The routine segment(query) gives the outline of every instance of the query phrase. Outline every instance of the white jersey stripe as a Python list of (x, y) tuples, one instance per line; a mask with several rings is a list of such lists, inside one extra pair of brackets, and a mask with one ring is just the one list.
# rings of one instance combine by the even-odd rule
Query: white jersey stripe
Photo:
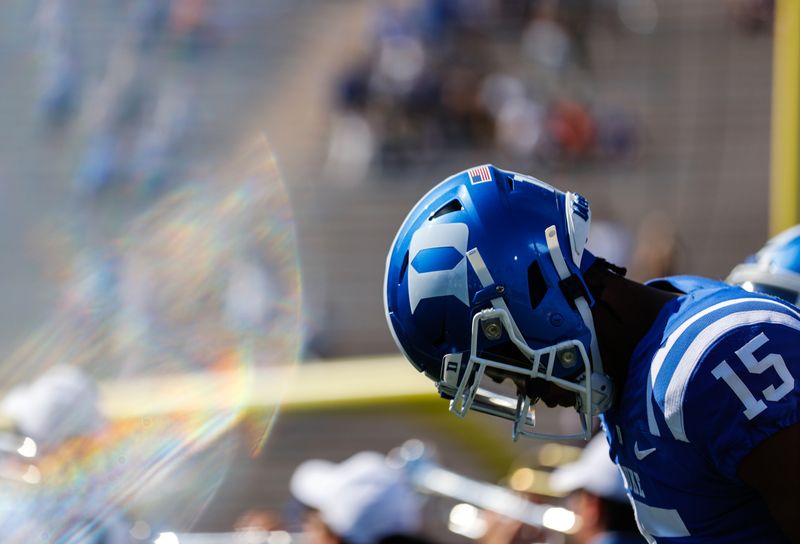
[(655, 418), (653, 405), (654, 401), (652, 390), (652, 380), (648, 377), (646, 385), (647, 413), (648, 425), (650, 433), (654, 436), (660, 436), (660, 433), (657, 422)]
[(634, 507), (636, 519), (639, 526), (649, 535), (648, 542), (655, 542), (652, 537), (667, 538), (677, 538), (690, 536), (690, 533), (681, 518), (677, 510), (654, 507), (645, 504), (635, 499), (631, 498)]
[(689, 442), (685, 430), (683, 404), (685, 395), (692, 372), (703, 355), (720, 337), (734, 329), (759, 323), (767, 323), (784, 325), (800, 331), (800, 320), (795, 317), (774, 310), (750, 310), (729, 314), (709, 325), (696, 336), (682, 356), (668, 385), (665, 398), (664, 413), (667, 425), (675, 438), (685, 442)]
[(655, 436), (660, 436), (653, 411), (652, 402), (653, 402), (652, 393), (659, 373), (668, 354), (681, 335), (692, 325), (700, 319), (713, 312), (722, 308), (736, 304), (751, 303), (753, 302), (771, 304), (791, 311), (800, 318), (800, 314), (783, 303), (765, 298), (748, 297), (724, 301), (711, 306), (694, 315), (682, 323), (676, 330), (671, 333), (662, 347), (656, 352), (651, 363), (649, 381), (647, 389), (647, 408), (649, 431)]
[(744, 298), (742, 299), (727, 300), (709, 307), (693, 316), (685, 321), (674, 331), (670, 334), (665, 343), (655, 354), (651, 363), (649, 379), (647, 385), (647, 411), (649, 431), (655, 436), (661, 436), (656, 422), (652, 404), (654, 400), (652, 397), (652, 392), (659, 372), (668, 354), (677, 340), (690, 326), (703, 317), (714, 311), (733, 304), (764, 300), (755, 298)]

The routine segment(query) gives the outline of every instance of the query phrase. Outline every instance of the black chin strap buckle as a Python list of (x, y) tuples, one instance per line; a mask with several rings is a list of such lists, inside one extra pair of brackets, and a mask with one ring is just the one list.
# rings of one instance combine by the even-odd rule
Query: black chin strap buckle
[(577, 275), (572, 274), (559, 282), (559, 286), (562, 292), (570, 304), (574, 305), (574, 301), (583, 296), (587, 301), (592, 300), (584, 284)]
[(627, 272), (627, 268), (619, 266), (609, 262), (602, 258), (596, 256), (596, 261), (597, 261), (608, 270), (620, 276), (626, 276)]

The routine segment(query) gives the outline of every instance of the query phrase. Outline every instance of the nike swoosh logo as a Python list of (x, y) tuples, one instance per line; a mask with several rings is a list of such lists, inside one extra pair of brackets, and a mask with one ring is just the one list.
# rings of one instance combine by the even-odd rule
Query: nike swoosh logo
[(649, 455), (656, 451), (655, 447), (643, 450), (639, 450), (638, 446), (638, 442), (635, 442), (634, 447), (634, 453), (637, 459), (640, 461), (647, 457)]

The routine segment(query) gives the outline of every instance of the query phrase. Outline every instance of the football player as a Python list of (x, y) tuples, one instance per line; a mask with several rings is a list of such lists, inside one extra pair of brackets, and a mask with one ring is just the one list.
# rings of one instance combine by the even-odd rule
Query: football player
[[(800, 541), (800, 390), (800, 311), (771, 297), (715, 281), (684, 294), (627, 280), (620, 268), (585, 251), (591, 216), (589, 202), (577, 193), (563, 192), (533, 177), (484, 165), (455, 174), (431, 190), (411, 211), (396, 236), (387, 259), (384, 296), (388, 324), (399, 348), (417, 369), (433, 379), (457, 416), (476, 410), (511, 420), (513, 438), (524, 435), (548, 439), (589, 437), (592, 417), (600, 414), (613, 459), (621, 468), (641, 532), (651, 542), (773, 542)], [(537, 431), (531, 407), (536, 404), (574, 406), (585, 432), (559, 437)]]
[(800, 304), (800, 224), (786, 230), (769, 240), (763, 248), (744, 262), (733, 269), (727, 279), (729, 283), (740, 285), (748, 291), (765, 293), (782, 299), (795, 305)]
[[(754, 255), (747, 258), (745, 262), (734, 267), (726, 280), (727, 283), (740, 286), (747, 291), (763, 293), (779, 298), (795, 305), (800, 304), (800, 225), (796, 225), (773, 237)], [(688, 293), (698, 289), (722, 285), (720, 281), (698, 276), (682, 275), (652, 280), (646, 284), (680, 293)]]

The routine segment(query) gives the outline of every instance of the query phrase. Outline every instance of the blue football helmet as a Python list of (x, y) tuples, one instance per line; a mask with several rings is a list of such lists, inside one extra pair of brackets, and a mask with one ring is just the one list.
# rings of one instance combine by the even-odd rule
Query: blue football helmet
[[(591, 417), (609, 408), (612, 400), (612, 383), (603, 371), (590, 308), (594, 302), (582, 274), (595, 259), (585, 248), (592, 212), (586, 199), (575, 193), (564, 193), (533, 177), (484, 165), (455, 174), (432, 189), (411, 211), (397, 233), (387, 258), (384, 292), (386, 318), (395, 341), (410, 363), (437, 383), (440, 395), (451, 400), (449, 409), (461, 418), (471, 409), (512, 420), (514, 440), (521, 435), (547, 439), (590, 438)], [(576, 394), (576, 406), (584, 433), (571, 435), (553, 435), (534, 432), (535, 420), (533, 406), (550, 383)]]
[(800, 302), (800, 224), (788, 229), (769, 240), (764, 247), (754, 255), (747, 258), (744, 262), (733, 269), (726, 281), (730, 283), (740, 285), (745, 289), (752, 292), (759, 292), (774, 296), (796, 305)]

